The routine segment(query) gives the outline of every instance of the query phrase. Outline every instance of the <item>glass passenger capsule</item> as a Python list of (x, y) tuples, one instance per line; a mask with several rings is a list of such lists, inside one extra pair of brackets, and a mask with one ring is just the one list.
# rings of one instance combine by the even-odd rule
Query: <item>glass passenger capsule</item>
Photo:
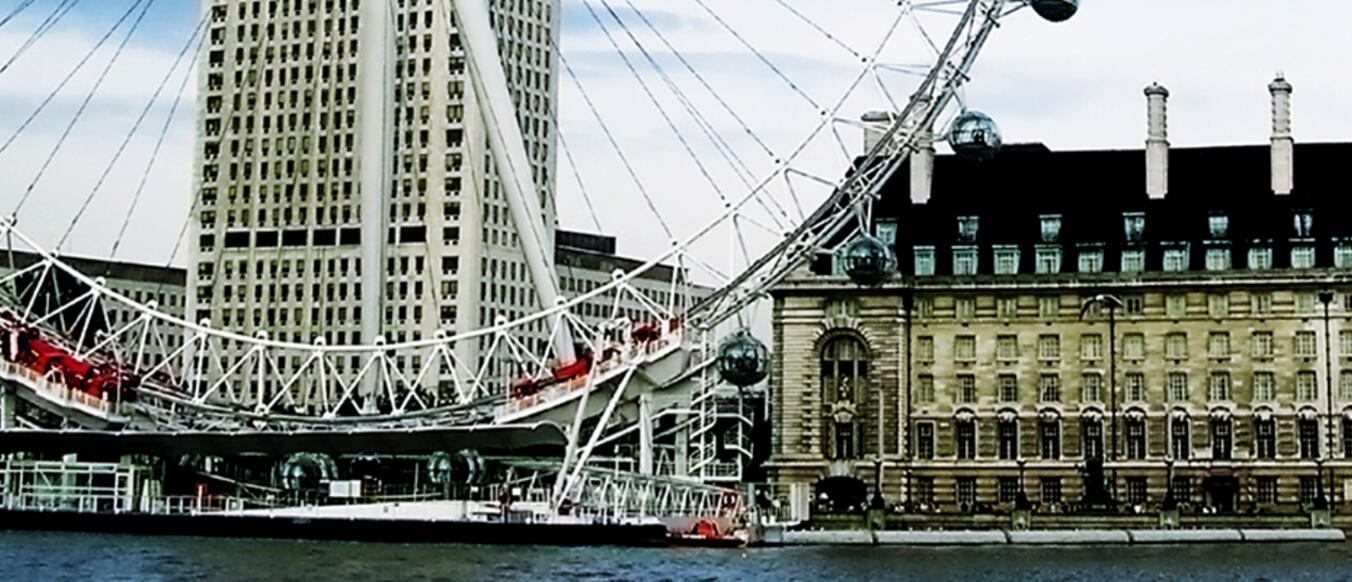
[(1078, 10), (1079, 0), (1031, 0), (1031, 5), (1038, 14), (1045, 19), (1052, 22), (1062, 22), (1067, 20), (1074, 16)]
[(991, 160), (997, 155), (1003, 143), (999, 127), (989, 116), (977, 111), (965, 111), (953, 121), (948, 138), (949, 144), (956, 154), (966, 159), (982, 162)]
[(301, 490), (314, 490), (319, 488), (324, 482), (336, 479), (338, 475), (336, 464), (330, 456), (317, 453), (295, 453), (286, 458), (276, 469), (275, 483), (285, 489), (294, 491)]
[(891, 277), (897, 266), (895, 255), (888, 245), (874, 237), (865, 234), (858, 237), (847, 246), (843, 255), (845, 273), (857, 284), (868, 286), (876, 285), (885, 281)]
[(724, 381), (739, 387), (751, 386), (765, 379), (768, 374), (769, 364), (769, 351), (765, 344), (743, 329), (724, 340), (719, 347), (717, 363), (717, 370)]

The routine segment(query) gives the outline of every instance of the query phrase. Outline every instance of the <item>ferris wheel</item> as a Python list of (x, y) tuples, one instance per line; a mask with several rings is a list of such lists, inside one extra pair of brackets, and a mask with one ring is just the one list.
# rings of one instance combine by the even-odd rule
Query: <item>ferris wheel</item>
[[(815, 256), (838, 256), (854, 282), (873, 286), (893, 277), (897, 259), (872, 226), (871, 204), (911, 153), (946, 143), (959, 156), (988, 160), (1001, 146), (999, 129), (991, 118), (968, 107), (963, 93), (982, 48), (1003, 19), (1028, 6), (1049, 22), (1067, 21), (1078, 9), (1078, 0), (914, 0), (848, 3), (851, 9), (787, 0), (722, 5), (704, 0), (659, 3), (642, 0), (566, 0), (555, 18), (587, 32), (575, 51), (568, 33), (544, 43), (558, 54), (559, 105), (545, 114), (558, 130), (558, 186), (562, 220), (627, 234), (646, 258), (597, 285), (560, 289), (539, 220), (521, 198), (536, 190), (517, 102), (497, 66), (513, 45), (493, 36), (513, 3), (433, 1), (428, 17), (458, 23), (470, 89), (482, 108), (484, 136), (511, 211), (533, 285), (523, 306), (419, 337), (363, 336), (364, 342), (333, 343), (316, 327), (308, 337), (270, 333), (259, 320), (224, 322), (174, 314), (151, 293), (133, 296), (66, 255), (69, 248), (104, 248), (112, 260), (145, 230), (153, 167), (173, 148), (171, 129), (193, 74), (191, 56), (209, 68), (206, 45), (226, 25), (205, 9), (124, 138), (108, 152), (81, 152), (69, 141), (116, 80), (117, 63), (152, 11), (153, 0), (135, 0), (23, 119), (0, 147), (0, 165), (12, 176), (9, 215), (0, 225), (10, 250), (9, 273), (0, 279), (5, 350), (0, 376), (64, 406), (88, 426), (148, 430), (316, 430), (507, 424), (550, 420), (570, 428), (569, 447), (590, 449), (608, 436), (580, 434), (584, 418), (610, 419), (621, 406), (639, 407), (639, 394), (685, 393), (685, 410), (721, 386), (751, 386), (766, 380), (769, 347), (750, 330), (764, 313), (767, 291)], [(24, 2), (0, 22), (0, 27), (36, 23), (27, 39), (0, 69), (0, 83), (13, 82), (74, 7), (64, 0), (46, 14)], [(83, 80), (86, 91), (51, 139), (24, 142), (57, 112), (51, 107)], [(93, 188), (57, 195), (61, 164), (96, 164)], [(173, 249), (163, 263), (183, 262), (180, 243), (201, 211), (198, 191), (181, 225), (164, 225)], [(214, 103), (225, 123), (198, 132), (234, 132), (248, 105)], [(153, 143), (145, 160), (133, 160), (128, 144)], [(390, 62), (402, 62), (410, 44), (393, 43)], [(394, 17), (402, 8), (390, 0), (377, 8)], [(662, 155), (655, 172), (642, 164)], [(166, 118), (157, 135), (151, 120)], [(15, 263), (16, 251), (34, 259)]]

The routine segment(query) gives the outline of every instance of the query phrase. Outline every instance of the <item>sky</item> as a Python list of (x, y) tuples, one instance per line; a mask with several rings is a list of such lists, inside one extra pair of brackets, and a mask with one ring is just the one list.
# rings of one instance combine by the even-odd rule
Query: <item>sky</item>
[[(866, 56), (881, 45), (880, 63), (909, 66), (926, 62), (929, 42), (942, 43), (954, 17), (931, 12), (897, 22), (894, 0), (605, 0), (645, 49), (638, 51), (599, 0), (562, 0), (562, 54), (572, 73), (560, 73), (559, 123), (577, 170), (561, 155), (557, 172), (561, 227), (597, 231), (584, 191), (603, 230), (619, 236), (621, 253), (647, 257), (701, 227), (722, 209), (722, 199), (742, 196), (774, 167), (774, 161), (802, 148), (793, 166), (818, 177), (839, 176), (862, 140), (859, 129), (844, 123), (871, 109), (890, 109), (915, 86), (916, 76), (889, 72), (873, 78), (850, 90)], [(1352, 54), (1352, 1), (1330, 0), (1084, 0), (1080, 13), (1067, 23), (1051, 24), (1024, 9), (1008, 16), (986, 44), (961, 95), (963, 105), (986, 112), (1000, 124), (1006, 142), (1042, 142), (1055, 149), (1140, 148), (1145, 137), (1144, 86), (1157, 81), (1170, 89), (1170, 141), (1176, 146), (1266, 143), (1270, 130), (1267, 84), (1279, 70), (1294, 86), (1294, 124), (1298, 142), (1352, 140), (1352, 80), (1346, 62)], [(190, 203), (196, 99), (190, 61), (167, 75), (199, 22), (197, 1), (156, 0), (74, 125), (70, 123), (139, 10), (133, 10), (125, 23), (30, 123), (31, 114), (136, 0), (83, 0), (45, 36), (0, 72), (0, 145), (19, 135), (0, 152), (0, 170), (7, 178), (0, 211), (10, 213), (30, 189), (19, 216), (21, 230), (52, 247), (70, 230), (64, 251), (106, 258), (118, 239), (118, 258), (161, 263), (168, 261)], [(779, 209), (765, 209), (750, 230), (749, 257), (797, 214), (794, 204), (809, 207), (828, 190), (805, 177), (780, 184)], [(61, 0), (38, 0), (0, 28), (1, 67)], [(740, 244), (729, 233), (699, 248), (724, 269), (737, 267)], [(139, 186), (175, 98), (178, 105), (158, 156)], [(838, 102), (837, 119), (811, 139), (804, 139)], [(149, 112), (116, 161), (109, 165), (144, 109)], [(580, 84), (606, 123), (597, 121), (575, 84)], [(44, 171), (44, 162), (69, 127), (69, 135)], [(638, 181), (615, 153), (610, 140), (617, 142)], [(21, 1), (0, 0), (0, 18)], [(650, 56), (680, 93), (649, 65)], [(143, 192), (133, 212), (127, 212), (138, 187)], [(701, 75), (690, 75), (676, 53)], [(705, 7), (738, 33), (734, 37)], [(639, 15), (664, 35), (656, 38)], [(145, 109), (165, 78), (158, 100)], [(606, 33), (625, 50), (617, 53)]]

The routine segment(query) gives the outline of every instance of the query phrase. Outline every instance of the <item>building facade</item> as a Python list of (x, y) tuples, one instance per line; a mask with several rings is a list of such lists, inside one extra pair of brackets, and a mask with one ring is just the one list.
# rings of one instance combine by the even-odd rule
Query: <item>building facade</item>
[[(1145, 151), (1053, 152), (1039, 145), (1009, 147), (984, 165), (946, 156), (933, 161), (932, 191), (913, 191), (905, 168), (877, 202), (875, 233), (896, 249), (901, 273), (878, 287), (860, 287), (825, 259), (775, 288), (771, 484), (797, 516), (860, 508), (869, 491), (907, 512), (986, 512), (1012, 509), (1023, 493), (1039, 512), (1075, 512), (1105, 505), (1091, 493), (1106, 490), (1116, 511), (1148, 512), (1177, 503), (1183, 510), (1223, 513), (1297, 512), (1328, 501), (1340, 505), (1352, 500), (1352, 227), (1345, 222), (1339, 160), (1352, 152), (1352, 144), (1292, 144), (1289, 115), (1290, 85), (1280, 79), (1271, 85), (1274, 129), (1272, 146), (1169, 149), (1164, 114), (1168, 93), (1160, 86), (1147, 89), (1150, 133)], [(1298, 183), (1292, 170), (1295, 157), (1302, 161)]]
[[(436, 330), (462, 332), (534, 311), (538, 304), (487, 143), (484, 109), (471, 84), (471, 70), (447, 1), (433, 0), (362, 2), (355, 0), (202, 0), (209, 34), (201, 58), (199, 136), (186, 313), (222, 328), (294, 342), (371, 343), (379, 336), (394, 342), (429, 338)], [(494, 0), (490, 4), (502, 62), (531, 161), (543, 221), (552, 238), (554, 219), (554, 150), (559, 12), (558, 0)]]

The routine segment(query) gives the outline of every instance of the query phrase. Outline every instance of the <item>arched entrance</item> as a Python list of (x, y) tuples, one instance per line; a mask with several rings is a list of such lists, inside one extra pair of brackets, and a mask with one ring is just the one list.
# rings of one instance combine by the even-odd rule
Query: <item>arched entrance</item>
[(849, 476), (826, 477), (815, 484), (815, 498), (818, 511), (829, 513), (846, 513), (863, 511), (867, 506), (868, 487), (866, 483), (860, 479)]

